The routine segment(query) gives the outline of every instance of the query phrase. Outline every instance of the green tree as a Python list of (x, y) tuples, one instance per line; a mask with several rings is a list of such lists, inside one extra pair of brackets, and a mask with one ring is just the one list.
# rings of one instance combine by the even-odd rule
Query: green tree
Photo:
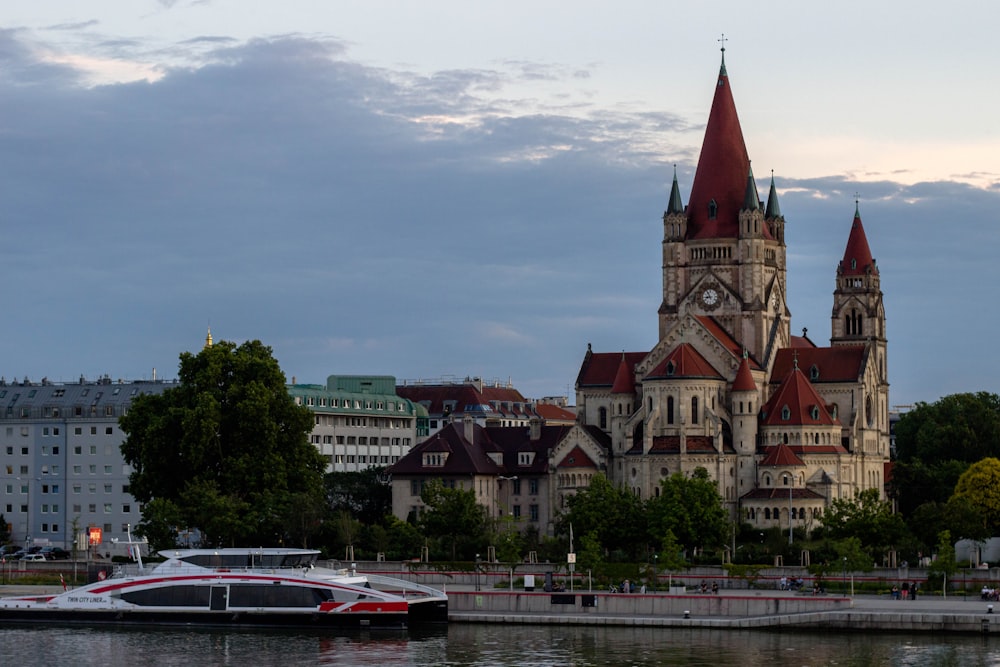
[(323, 459), (308, 439), (314, 419), (308, 408), (296, 405), (287, 392), (284, 376), (269, 348), (255, 340), (238, 345), (223, 340), (196, 354), (185, 353), (180, 356), (179, 383), (160, 394), (138, 395), (119, 423), (126, 436), (121, 448), (124, 460), (133, 470), (129, 478), (131, 495), (144, 504), (140, 529), (153, 544), (172, 546), (172, 534), (183, 528), (198, 528), (204, 545), (258, 545), (278, 542), (288, 536), (287, 515), (294, 493), (322, 499)]
[(11, 537), (11, 533), (9, 528), (8, 523), (4, 514), (0, 514), (0, 545), (9, 544)]
[(728, 516), (722, 506), (716, 483), (712, 481), (705, 469), (698, 467), (689, 478), (678, 472), (662, 481), (660, 495), (649, 500), (647, 504), (647, 524), (650, 538), (654, 544), (661, 544), (669, 532), (686, 551), (698, 547), (716, 547), (724, 544), (729, 528)]
[(1000, 459), (992, 457), (987, 457), (971, 465), (962, 475), (957, 483), (951, 500), (958, 501), (965, 501), (981, 516), (985, 534), (990, 535), (995, 534), (1000, 527)]
[(373, 467), (357, 472), (330, 472), (324, 476), (324, 486), (329, 505), (334, 512), (343, 510), (348, 512), (356, 519), (367, 525), (371, 525), (382, 522), (392, 513), (391, 489), (388, 482), (385, 467)]
[(944, 529), (939, 536), (936, 552), (936, 556), (932, 561), (928, 569), (929, 579), (936, 585), (946, 586), (948, 579), (952, 577), (957, 570), (957, 565), (955, 552), (950, 531)]
[(621, 550), (625, 557), (634, 559), (645, 550), (646, 536), (643, 527), (643, 510), (641, 502), (635, 495), (623, 488), (615, 487), (604, 475), (595, 475), (588, 487), (568, 497), (566, 501), (567, 510), (559, 517), (557, 531), (560, 536), (567, 536), (571, 524), (576, 534), (583, 535), (593, 532), (607, 554), (614, 550)]
[(857, 538), (868, 553), (869, 558), (876, 561), (889, 549), (900, 544), (906, 538), (907, 530), (901, 516), (894, 513), (890, 502), (881, 500), (879, 490), (872, 488), (857, 493), (853, 499), (834, 499), (828, 511), (823, 515), (821, 520), (828, 536), (836, 541), (848, 538)]
[(436, 479), (426, 483), (420, 497), (426, 508), (420, 515), (418, 524), (427, 536), (440, 540), (452, 559), (470, 558), (484, 546), (488, 520), (486, 508), (477, 503), (474, 491), (445, 487), (441, 480)]

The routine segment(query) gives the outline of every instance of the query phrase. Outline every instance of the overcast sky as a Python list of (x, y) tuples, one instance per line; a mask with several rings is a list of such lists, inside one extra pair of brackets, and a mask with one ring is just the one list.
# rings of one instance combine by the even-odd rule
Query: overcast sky
[(0, 371), (6, 378), (50, 379), (175, 377), (179, 353), (200, 349), (209, 324), (216, 340), (260, 339), (271, 347), (289, 378), (321, 384), (329, 374), (390, 374), (402, 379), (473, 375), (512, 381), (526, 396), (569, 395), (588, 343), (597, 351), (648, 351), (656, 342), (661, 287), (660, 240), (673, 164), (686, 201), (715, 85), (723, 32), (730, 80), (760, 190), (774, 171), (787, 224), (789, 301), (794, 332), (828, 343), (836, 264), (843, 255), (857, 196), (870, 244), (881, 271), (888, 322), (891, 404), (907, 404), (961, 391), (996, 391), (1000, 359), (981, 350), (1000, 324), (997, 306), (1000, 192), (996, 30), (1000, 6), (987, 2), (842, 2), (824, 7), (802, 2), (527, 2), (287, 0), (249, 3), (235, 0), (50, 0), (0, 5), (0, 277), (5, 285)]

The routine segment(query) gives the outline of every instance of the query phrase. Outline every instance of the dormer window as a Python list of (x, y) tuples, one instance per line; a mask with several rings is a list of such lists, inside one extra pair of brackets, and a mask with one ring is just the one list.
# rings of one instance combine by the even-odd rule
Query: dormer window
[(819, 379), (820, 373), (818, 368), (815, 364), (810, 367), (810, 380), (815, 381)]
[(674, 362), (671, 359), (666, 366), (666, 374), (669, 376), (673, 376), (676, 369)]
[(718, 206), (716, 201), (713, 198), (708, 205), (709, 219), (714, 220), (717, 216)]
[(818, 407), (814, 405), (811, 409), (810, 413), (813, 420), (819, 420), (820, 414), (819, 408)]
[(422, 459), (422, 465), (426, 467), (443, 467), (449, 455), (445, 452), (424, 452)]
[(518, 452), (518, 466), (529, 466), (532, 464), (534, 456), (534, 452)]
[(791, 413), (789, 406), (783, 405), (781, 412), (781, 419), (786, 421), (790, 419)]

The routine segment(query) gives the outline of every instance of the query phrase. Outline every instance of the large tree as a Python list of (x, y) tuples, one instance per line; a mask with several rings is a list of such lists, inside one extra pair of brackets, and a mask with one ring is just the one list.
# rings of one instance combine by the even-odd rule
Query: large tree
[(363, 524), (370, 525), (384, 522), (392, 513), (392, 500), (391, 491), (385, 467), (370, 467), (361, 471), (351, 472), (331, 472), (326, 474), (324, 481), (326, 496), (333, 511), (346, 511)]
[(461, 558), (470, 559), (486, 545), (486, 537), (489, 526), (486, 507), (477, 503), (474, 491), (446, 487), (440, 479), (428, 481), (421, 494), (421, 499), (426, 506), (420, 515), (418, 525), (428, 537), (438, 539), (443, 549), (454, 560)]
[(689, 477), (677, 472), (661, 482), (661, 494), (649, 499), (647, 506), (649, 536), (653, 544), (660, 545), (668, 534), (672, 534), (677, 543), (687, 550), (697, 547), (717, 547), (724, 543), (728, 527), (728, 518), (717, 490), (717, 486), (704, 468), (698, 467)]
[(852, 499), (842, 498), (834, 499), (828, 511), (823, 515), (821, 520), (829, 537), (835, 540), (842, 540), (848, 538), (857, 538), (866, 550), (873, 561), (878, 562), (881, 555), (890, 549), (898, 546), (906, 539), (907, 531), (901, 516), (893, 512), (891, 503), (881, 500), (879, 490), (872, 488), (859, 492)]
[(598, 474), (593, 477), (588, 487), (580, 490), (566, 499), (567, 510), (559, 517), (558, 534), (568, 536), (571, 525), (576, 536), (592, 534), (608, 553), (617, 550), (622, 551), (627, 558), (636, 558), (641, 554), (646, 544), (642, 501), (627, 489), (614, 486), (605, 476)]
[(138, 395), (119, 423), (126, 436), (121, 448), (126, 463), (131, 466), (130, 493), (144, 505), (142, 531), (158, 546), (168, 546), (158, 540), (169, 541), (177, 529), (198, 529), (204, 545), (224, 546), (273, 544), (292, 536), (304, 540), (309, 528), (288, 525), (289, 516), (304, 504), (323, 503), (322, 478), (325, 462), (308, 439), (314, 421), (310, 409), (296, 405), (286, 389), (285, 378), (270, 348), (255, 340), (238, 345), (222, 340), (196, 354), (184, 353), (180, 356), (179, 384), (158, 395)]
[(995, 535), (1000, 528), (1000, 460), (993, 457), (987, 457), (971, 465), (960, 477), (950, 502), (958, 502), (963, 501), (979, 515), (983, 526), (985, 535)]

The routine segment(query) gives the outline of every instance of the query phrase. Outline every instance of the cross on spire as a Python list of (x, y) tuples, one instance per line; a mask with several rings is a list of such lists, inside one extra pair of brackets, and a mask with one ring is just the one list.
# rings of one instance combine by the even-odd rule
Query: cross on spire
[(720, 39), (716, 41), (721, 42), (721, 50), (723, 54), (723, 58), (724, 58), (725, 46), (725, 42), (728, 41), (725, 37), (724, 33), (722, 33)]

